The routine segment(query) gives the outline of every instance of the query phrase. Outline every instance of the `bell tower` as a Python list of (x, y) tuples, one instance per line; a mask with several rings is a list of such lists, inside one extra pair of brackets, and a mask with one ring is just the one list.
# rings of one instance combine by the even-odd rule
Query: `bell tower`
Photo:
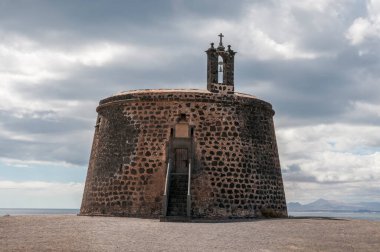
[(210, 47), (206, 52), (207, 56), (207, 90), (214, 93), (233, 94), (234, 92), (234, 55), (237, 53), (232, 50), (230, 45), (227, 46), (227, 50), (226, 51), (222, 40), (224, 36), (221, 32), (218, 36), (220, 37), (219, 44), (216, 49), (213, 42)]

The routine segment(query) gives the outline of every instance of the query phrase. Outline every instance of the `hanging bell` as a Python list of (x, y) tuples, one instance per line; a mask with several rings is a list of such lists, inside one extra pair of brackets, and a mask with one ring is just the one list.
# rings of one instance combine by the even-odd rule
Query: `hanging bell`
[(219, 71), (219, 72), (223, 72), (222, 66), (220, 66)]

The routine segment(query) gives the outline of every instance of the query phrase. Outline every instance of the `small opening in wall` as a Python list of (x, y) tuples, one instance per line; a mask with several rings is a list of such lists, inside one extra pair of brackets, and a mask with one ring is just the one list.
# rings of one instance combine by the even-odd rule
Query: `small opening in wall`
[(186, 114), (182, 113), (180, 115), (180, 121), (186, 121)]
[(170, 136), (173, 137), (174, 133), (174, 129), (172, 127), (170, 130)]
[(195, 136), (194, 135), (194, 127), (191, 127), (190, 132), (191, 137)]

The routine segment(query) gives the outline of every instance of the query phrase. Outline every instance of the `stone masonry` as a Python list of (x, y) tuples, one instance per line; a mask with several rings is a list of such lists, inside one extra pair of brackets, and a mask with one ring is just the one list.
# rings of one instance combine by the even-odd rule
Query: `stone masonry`
[[(174, 204), (188, 204), (188, 218), (224, 218), (269, 216), (287, 216), (287, 210), (273, 122), (274, 112), (270, 104), (253, 96), (234, 92), (233, 85), (233, 60), (224, 69), (230, 71), (230, 75), (224, 73), (224, 83), (208, 83), (208, 90), (138, 90), (120, 93), (100, 101), (97, 111), (98, 115), (80, 215), (128, 216), (157, 218), (170, 213), (166, 211)], [(189, 187), (187, 202), (177, 203), (182, 197), (170, 200), (176, 193), (170, 186), (170, 175), (187, 176)], [(209, 87), (222, 87), (216, 90)], [(165, 197), (165, 187), (168, 193)], [(169, 199), (169, 205), (164, 203)]]

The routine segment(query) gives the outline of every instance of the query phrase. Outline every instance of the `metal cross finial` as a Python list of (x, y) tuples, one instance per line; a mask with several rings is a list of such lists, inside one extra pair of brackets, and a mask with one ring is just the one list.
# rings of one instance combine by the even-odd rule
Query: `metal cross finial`
[(224, 36), (221, 32), (218, 36), (220, 37), (220, 41), (219, 46), (222, 46), (222, 39)]

